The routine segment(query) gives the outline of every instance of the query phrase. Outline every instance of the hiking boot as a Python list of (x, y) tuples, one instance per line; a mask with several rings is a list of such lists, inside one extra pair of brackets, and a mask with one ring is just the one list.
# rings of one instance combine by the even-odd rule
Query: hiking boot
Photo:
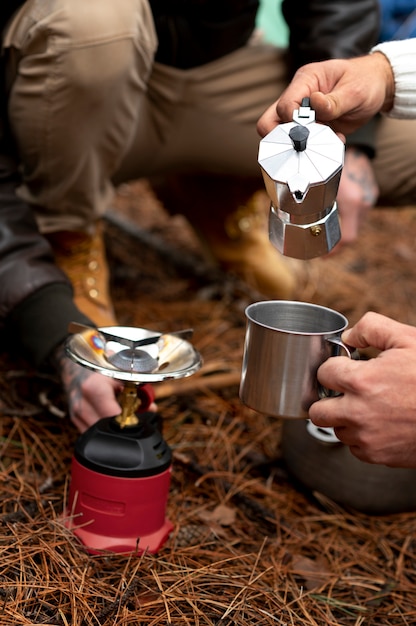
[(69, 231), (59, 231), (45, 235), (53, 249), (56, 263), (71, 281), (74, 291), (74, 301), (79, 310), (87, 316), (97, 327), (118, 325), (116, 319), (109, 291), (109, 271), (105, 251), (102, 229), (100, 225), (92, 236), (85, 233)]
[(265, 196), (261, 191), (252, 196), (248, 202), (227, 216), (223, 225), (213, 224), (211, 228), (199, 233), (209, 253), (220, 265), (224, 269), (236, 275), (249, 285), (265, 296), (274, 299), (290, 299), (294, 297), (296, 285), (296, 276), (293, 270), (294, 265), (285, 257), (270, 243), (268, 235), (268, 200), (265, 207)]
[(270, 201), (265, 189), (259, 187), (259, 181), (251, 178), (191, 174), (193, 175), (175, 175), (151, 182), (164, 207), (171, 215), (180, 213), (186, 218), (197, 236), (202, 250), (210, 261), (236, 276), (264, 296), (273, 299), (293, 299), (301, 281), (303, 270), (297, 259), (290, 259), (282, 255), (269, 241), (268, 225)]

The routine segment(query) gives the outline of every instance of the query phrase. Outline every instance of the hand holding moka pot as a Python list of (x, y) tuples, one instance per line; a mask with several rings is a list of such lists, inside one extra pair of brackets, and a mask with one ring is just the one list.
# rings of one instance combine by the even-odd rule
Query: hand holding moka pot
[(284, 255), (304, 260), (324, 255), (330, 252), (341, 237), (336, 200), (344, 159), (345, 148), (343, 143), (330, 127), (315, 122), (315, 112), (309, 107), (309, 98), (304, 98), (301, 107), (293, 113), (293, 122), (281, 124), (274, 129), (260, 141), (258, 159), (261, 167), (266, 189), (271, 201), (269, 221), (269, 235), (271, 243)]

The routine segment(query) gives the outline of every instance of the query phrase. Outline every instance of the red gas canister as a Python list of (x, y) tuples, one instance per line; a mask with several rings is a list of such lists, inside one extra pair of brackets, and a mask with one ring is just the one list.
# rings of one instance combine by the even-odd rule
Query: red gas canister
[(165, 516), (170, 484), (171, 468), (171, 452), (157, 427), (158, 415), (154, 413), (141, 413), (138, 425), (122, 428), (115, 418), (102, 419), (80, 436), (76, 443), (72, 465), (72, 475), (67, 512), (67, 524), (90, 552), (108, 551), (117, 552), (149, 552), (156, 553), (165, 542), (174, 527)]

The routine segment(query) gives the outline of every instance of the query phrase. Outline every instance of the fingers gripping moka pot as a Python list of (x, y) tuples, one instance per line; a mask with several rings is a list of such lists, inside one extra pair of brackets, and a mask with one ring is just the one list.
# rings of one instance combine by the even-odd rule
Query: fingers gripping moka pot
[(124, 387), (119, 400), (122, 409), (120, 415), (100, 420), (79, 437), (76, 443), (72, 463), (70, 490), (66, 512), (66, 524), (91, 553), (104, 551), (119, 552), (156, 553), (170, 536), (173, 526), (166, 514), (171, 472), (171, 452), (160, 431), (160, 416), (150, 410), (154, 395), (150, 383), (189, 376), (201, 367), (202, 361), (199, 354), (186, 339), (193, 332), (187, 330), (169, 334), (156, 333), (147, 329), (127, 327), (112, 327), (96, 329), (74, 324), (70, 326), (71, 333), (66, 343), (66, 354), (77, 363), (94, 371), (122, 382)]
[(269, 237), (272, 244), (284, 255), (304, 260), (324, 255), (330, 252), (341, 238), (336, 198), (344, 160), (345, 147), (343, 143), (330, 127), (315, 122), (315, 112), (309, 107), (309, 98), (305, 98), (300, 108), (294, 111), (292, 122), (279, 125), (260, 141), (258, 159), (261, 168), (266, 189), (271, 201), (269, 220)]

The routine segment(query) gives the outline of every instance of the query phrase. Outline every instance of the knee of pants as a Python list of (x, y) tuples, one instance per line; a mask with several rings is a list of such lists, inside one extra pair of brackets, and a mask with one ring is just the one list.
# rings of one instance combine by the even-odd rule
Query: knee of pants
[[(157, 46), (157, 41), (153, 23), (153, 18), (147, 0), (125, 0), (119, 3), (112, 0), (68, 0), (67, 6), (71, 5), (71, 14), (68, 22), (69, 30), (68, 36), (70, 48), (82, 50), (81, 63), (75, 63), (73, 79), (81, 85), (89, 85), (98, 81), (106, 82), (121, 74), (131, 75), (132, 66), (138, 68), (141, 76), (146, 79), (150, 72), (154, 54)], [(84, 63), (87, 57), (90, 63)]]
[(42, 0), (33, 0), (29, 4), (29, 15), (25, 14), (13, 31), (12, 39), (8, 44), (20, 51), (21, 67), (28, 69), (27, 77), (33, 76), (30, 70), (34, 68), (39, 71), (36, 75), (52, 81), (56, 78), (59, 83), (65, 75), (67, 85), (71, 86), (75, 94), (78, 89), (84, 91), (100, 85), (117, 87), (120, 78), (131, 77), (135, 71), (139, 80), (146, 80), (150, 72), (157, 43), (152, 14), (147, 0), (124, 0), (120, 2), (108, 0), (51, 0), (47, 3)]

